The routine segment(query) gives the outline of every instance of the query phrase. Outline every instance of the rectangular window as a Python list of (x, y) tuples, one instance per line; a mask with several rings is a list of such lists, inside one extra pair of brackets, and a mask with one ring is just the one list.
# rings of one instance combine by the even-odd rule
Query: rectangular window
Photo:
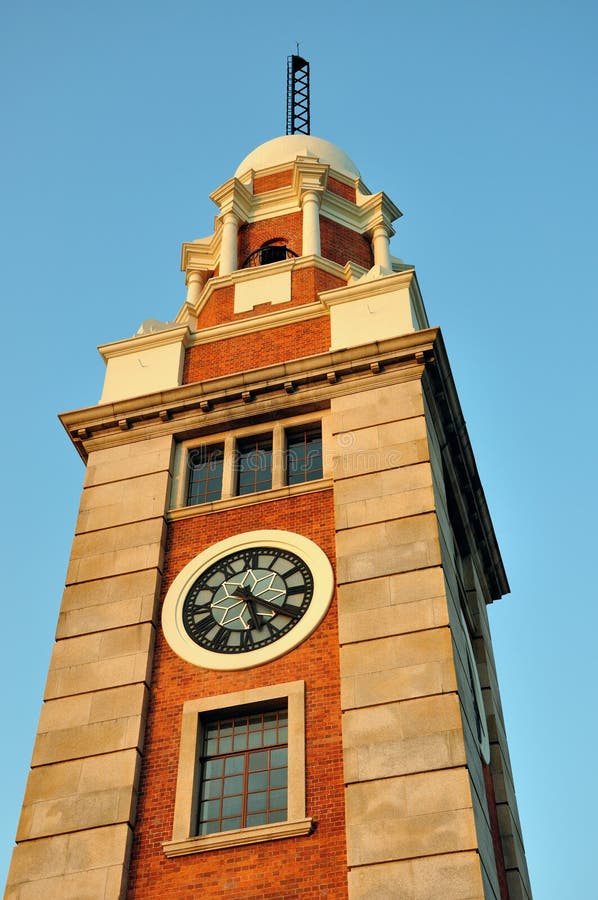
[(288, 740), (287, 713), (286, 709), (258, 711), (245, 715), (208, 720), (204, 723), (200, 767), (200, 796), (197, 834), (203, 835), (287, 820)]
[(186, 701), (183, 708), (172, 839), (163, 844), (164, 853), (169, 857), (309, 834), (313, 826), (313, 819), (306, 814), (305, 769), (305, 684), (297, 681)]
[(321, 427), (317, 424), (303, 429), (294, 429), (287, 432), (286, 451), (286, 461), (287, 481), (289, 485), (296, 484), (322, 478), (322, 446)]
[(189, 472), (187, 487), (187, 505), (193, 505), (212, 501), (220, 499), (222, 492), (222, 482), (224, 455), (224, 449), (223, 444), (206, 447), (202, 446), (191, 449), (187, 457)]
[(237, 471), (237, 494), (242, 495), (267, 490), (272, 487), (272, 439), (270, 434), (238, 440), (236, 457)]
[(177, 445), (171, 492), (171, 508), (195, 507), (219, 501), (231, 501), (239, 497), (246, 497), (245, 502), (259, 502), (260, 498), (253, 495), (272, 490), (279, 491), (289, 487), (294, 488), (291, 493), (319, 489), (315, 482), (324, 479), (322, 422), (309, 420), (307, 414), (286, 421), (221, 433), (214, 434), (206, 439), (212, 443), (197, 444), (197, 438), (183, 441)]

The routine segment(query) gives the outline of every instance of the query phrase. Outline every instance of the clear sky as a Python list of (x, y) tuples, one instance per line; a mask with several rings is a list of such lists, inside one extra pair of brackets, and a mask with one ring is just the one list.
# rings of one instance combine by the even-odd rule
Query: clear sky
[(312, 67), (312, 133), (337, 143), (356, 161), (370, 190), (384, 190), (403, 210), (391, 251), (416, 266), (431, 323), (441, 326), (513, 593), (489, 610), (528, 859), (536, 900), (582, 900), (596, 896), (596, 631), (596, 351), (596, 111), (598, 8), (589, 0), (473, 0), (365, 3), (310, 1), (283, 4), (143, 0), (4, 0), (0, 8), (0, 85), (3, 135), (0, 144), (0, 292), (5, 335), (0, 361), (5, 389), (2, 452), (4, 516), (2, 703), (0, 854), (3, 871), (8, 864), (29, 763), (84, 472), (55, 413), (95, 404), (100, 394), (104, 368), (95, 345), (131, 336), (145, 318), (173, 319), (186, 294), (179, 266), (180, 242), (210, 234), (216, 209), (208, 198), (252, 148), (285, 131), (285, 60), (298, 40)]

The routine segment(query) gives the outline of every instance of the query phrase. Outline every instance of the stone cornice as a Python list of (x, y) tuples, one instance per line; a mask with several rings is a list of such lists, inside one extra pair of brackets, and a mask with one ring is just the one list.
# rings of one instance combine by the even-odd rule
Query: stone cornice
[(436, 330), (429, 329), (383, 341), (307, 357), (214, 379), (180, 386), (152, 394), (113, 402), (62, 414), (60, 420), (84, 460), (89, 450), (145, 438), (151, 433), (181, 433), (208, 426), (222, 426), (235, 417), (269, 413), (280, 407), (325, 405), (331, 396), (353, 392), (358, 381), (376, 378), (378, 384), (415, 377), (414, 366), (420, 371), (426, 359), (432, 357)]
[(342, 287), (320, 292), (319, 296), (323, 304), (328, 308), (333, 305), (362, 299), (411, 286), (415, 273), (414, 268), (370, 280), (364, 277), (357, 281)]
[(216, 235), (214, 234), (209, 237), (189, 242), (183, 242), (181, 249), (181, 263), (180, 267), (182, 271), (186, 271), (190, 269), (209, 271), (213, 269), (215, 264), (216, 240)]
[(232, 212), (238, 217), (241, 222), (248, 220), (250, 216), (254, 198), (252, 194), (243, 183), (236, 178), (232, 178), (214, 191), (210, 196), (214, 203), (218, 206), (221, 216), (228, 212)]
[(357, 199), (361, 215), (362, 230), (370, 232), (378, 225), (384, 225), (391, 237), (395, 232), (390, 223), (403, 216), (399, 209), (383, 191), (379, 193), (365, 197), (359, 195)]
[(510, 591), (441, 334), (438, 328), (428, 328), (386, 340), (298, 359), (249, 371), (177, 387), (152, 394), (99, 405), (61, 414), (60, 420), (84, 461), (89, 451), (145, 439), (158, 434), (186, 435), (215, 433), (249, 421), (272, 421), (284, 415), (310, 412), (328, 407), (333, 397), (352, 394), (359, 390), (421, 378), (434, 420), (438, 424), (441, 448), (449, 476), (454, 483), (462, 522), (483, 560), (487, 583), (487, 601), (495, 599)]
[(116, 356), (127, 355), (133, 352), (144, 351), (174, 343), (182, 343), (188, 347), (191, 333), (187, 324), (169, 326), (162, 330), (141, 335), (136, 335), (130, 338), (98, 346), (98, 350), (105, 361)]
[(453, 487), (453, 493), (459, 512), (459, 516), (469, 544), (481, 556), (486, 580), (486, 603), (498, 599), (510, 590), (493, 526), (452, 374), (442, 335), (439, 330), (435, 340), (434, 364), (426, 367), (423, 381), (427, 400), (432, 412), (432, 417), (437, 427), (446, 474)]

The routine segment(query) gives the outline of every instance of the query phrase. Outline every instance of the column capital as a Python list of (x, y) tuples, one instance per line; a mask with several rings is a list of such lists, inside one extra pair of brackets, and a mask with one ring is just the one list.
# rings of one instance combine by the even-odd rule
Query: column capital
[(236, 178), (233, 178), (226, 182), (209, 196), (219, 208), (220, 212), (219, 218), (223, 221), (227, 215), (231, 213), (235, 215), (237, 219), (237, 224), (247, 221), (250, 216), (252, 201), (252, 194), (243, 183)]
[[(384, 227), (388, 238), (396, 233), (391, 224), (403, 214), (383, 191), (373, 195), (365, 196), (359, 205), (360, 205), (363, 218), (365, 231), (373, 235), (375, 228)], [(382, 232), (378, 232), (379, 237)]]
[(298, 156), (295, 161), (293, 176), (293, 188), (301, 204), (306, 193), (315, 193), (318, 197), (318, 203), (321, 203), (322, 194), (326, 188), (330, 165), (321, 163), (317, 160), (307, 157)]

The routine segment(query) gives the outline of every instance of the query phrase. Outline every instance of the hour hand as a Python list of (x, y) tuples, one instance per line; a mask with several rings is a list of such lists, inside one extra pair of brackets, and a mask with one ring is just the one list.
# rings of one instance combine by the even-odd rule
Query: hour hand
[(252, 595), (250, 599), (254, 602), (261, 604), (267, 608), (277, 613), (281, 613), (293, 619), (300, 618), (301, 614), (300, 611), (294, 608), (274, 603), (261, 597)]
[(255, 599), (246, 587), (239, 586), (234, 595), (236, 599), (240, 600), (244, 602), (247, 610), (249, 621), (249, 629), (261, 629), (262, 623), (258, 621), (253, 604)]

